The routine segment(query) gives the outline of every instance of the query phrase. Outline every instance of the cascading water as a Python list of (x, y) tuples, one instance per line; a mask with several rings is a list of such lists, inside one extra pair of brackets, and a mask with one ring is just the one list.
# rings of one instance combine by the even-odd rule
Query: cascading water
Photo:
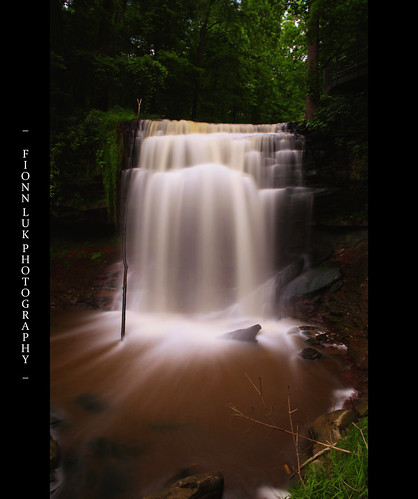
[(128, 226), (129, 242), (128, 258), (130, 271), (128, 307), (135, 311), (193, 313), (221, 311), (233, 306), (240, 315), (266, 316), (273, 314), (275, 301), (274, 282), (270, 281), (277, 271), (305, 253), (310, 213), (311, 195), (303, 186), (302, 164), (303, 138), (286, 130), (286, 124), (264, 125), (219, 125), (179, 121), (144, 121), (139, 135), (137, 148), (140, 152), (133, 175), (129, 172), (130, 185)]
[[(127, 244), (128, 273), (126, 335), (120, 342), (120, 298), (114, 311), (55, 313), (51, 319), (51, 403), (64, 423), (54, 433), (61, 447), (63, 477), (55, 495), (61, 498), (96, 499), (112, 498), (135, 499), (165, 489), (170, 478), (184, 468), (192, 467), (192, 472), (221, 471), (225, 478), (224, 499), (264, 499), (265, 487), (285, 487), (289, 480), (282, 467), (296, 464), (293, 438), (231, 416), (230, 404), (257, 419), (266, 419), (266, 403), (272, 406), (267, 420), (288, 429), (288, 390), (291, 394), (295, 425), (302, 427), (343, 400), (342, 365), (340, 357), (323, 355), (319, 362), (306, 361), (299, 354), (306, 342), (298, 321), (281, 315), (277, 309), (279, 289), (308, 265), (311, 194), (303, 185), (303, 138), (288, 131), (286, 125), (225, 125), (164, 121), (142, 121), (137, 139), (135, 168), (124, 171), (124, 192), (128, 191)], [(226, 334), (258, 323), (262, 326), (256, 342), (230, 340)]]

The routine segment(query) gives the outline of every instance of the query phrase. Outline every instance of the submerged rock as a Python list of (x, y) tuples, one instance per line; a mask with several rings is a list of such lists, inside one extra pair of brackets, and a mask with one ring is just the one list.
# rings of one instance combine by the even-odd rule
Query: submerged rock
[(76, 403), (85, 410), (89, 412), (98, 413), (105, 411), (107, 409), (107, 405), (105, 401), (101, 397), (96, 394), (92, 393), (81, 393), (76, 399)]
[(320, 352), (313, 348), (308, 347), (303, 349), (300, 354), (303, 359), (310, 360), (315, 360), (319, 359), (322, 355)]
[(59, 463), (59, 459), (60, 451), (58, 443), (52, 436), (50, 433), (50, 471), (51, 471), (57, 468)]
[(239, 341), (250, 342), (257, 343), (256, 336), (262, 327), (258, 324), (257, 324), (250, 327), (236, 330), (224, 334), (220, 337), (226, 339), (231, 339)]
[(224, 480), (223, 474), (219, 472), (211, 472), (207, 473), (196, 474), (176, 481), (170, 488), (162, 492), (146, 496), (144, 499), (219, 499), (223, 496)]
[(311, 431), (315, 439), (321, 442), (326, 443), (335, 444), (341, 438), (343, 431), (355, 420), (355, 413), (350, 410), (340, 409), (320, 416), (311, 424)]

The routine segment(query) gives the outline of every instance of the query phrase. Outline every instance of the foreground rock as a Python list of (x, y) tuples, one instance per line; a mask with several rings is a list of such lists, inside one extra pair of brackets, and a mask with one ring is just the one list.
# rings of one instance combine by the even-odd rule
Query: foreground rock
[(219, 472), (208, 472), (194, 475), (178, 480), (168, 489), (160, 493), (149, 495), (143, 499), (219, 499), (223, 496), (224, 480), (223, 474)]
[[(311, 424), (311, 431), (314, 439), (324, 443), (328, 443), (334, 445), (341, 439), (343, 433), (355, 419), (355, 413), (350, 410), (339, 409), (320, 416)], [(316, 453), (324, 447), (318, 444), (314, 444), (313, 452)]]
[(59, 462), (59, 449), (58, 442), (53, 438), (51, 434), (50, 435), (50, 471), (51, 471), (55, 470), (58, 466)]
[(226, 339), (231, 339), (241, 341), (257, 343), (256, 336), (262, 327), (258, 324), (257, 324), (250, 327), (236, 330), (224, 334), (220, 337)]
[(301, 357), (306, 360), (318, 360), (322, 355), (320, 352), (313, 348), (307, 347), (309, 348), (304, 348), (301, 352)]
[(296, 300), (306, 296), (312, 295), (332, 286), (341, 280), (342, 276), (339, 266), (337, 262), (324, 262), (319, 266), (311, 268), (288, 283), (282, 292), (282, 300), (288, 301), (296, 301)]

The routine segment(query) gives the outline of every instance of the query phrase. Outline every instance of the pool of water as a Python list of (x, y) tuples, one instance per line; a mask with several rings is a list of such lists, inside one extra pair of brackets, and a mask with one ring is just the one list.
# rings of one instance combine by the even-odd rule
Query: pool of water
[[(292, 436), (262, 424), (290, 429), (288, 402), (290, 396), (293, 426), (306, 435), (307, 425), (320, 414), (339, 407), (350, 390), (342, 382), (344, 366), (340, 355), (324, 355), (317, 361), (303, 360), (300, 355), (306, 336), (297, 328), (301, 323), (292, 319), (267, 320), (257, 317), (184, 316), (172, 314), (140, 314), (127, 311), (125, 340), (120, 341), (120, 312), (75, 311), (55, 312), (51, 317), (51, 410), (60, 422), (51, 429), (61, 448), (61, 466), (58, 470), (55, 497), (86, 499), (139, 498), (162, 490), (175, 478), (189, 472), (222, 471), (225, 480), (224, 499), (254, 499), (259, 491), (269, 487), (285, 488), (289, 480), (284, 469), (285, 463), (292, 469), (297, 460)], [(224, 333), (258, 323), (262, 326), (255, 344), (222, 338)], [(247, 417), (237, 416), (234, 408)]]

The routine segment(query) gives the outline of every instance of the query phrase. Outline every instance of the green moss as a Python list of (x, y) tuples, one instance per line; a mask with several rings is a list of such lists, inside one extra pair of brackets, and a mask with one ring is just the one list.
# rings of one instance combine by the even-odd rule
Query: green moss
[(90, 125), (96, 126), (96, 162), (102, 172), (103, 183), (106, 195), (106, 205), (109, 219), (116, 224), (116, 204), (117, 182), (117, 172), (125, 165), (122, 165), (123, 157), (123, 138), (118, 132), (117, 124), (123, 121), (128, 121), (133, 118), (132, 114), (120, 108), (114, 108), (106, 112), (103, 112), (95, 110), (90, 113), (86, 120), (90, 120)]

